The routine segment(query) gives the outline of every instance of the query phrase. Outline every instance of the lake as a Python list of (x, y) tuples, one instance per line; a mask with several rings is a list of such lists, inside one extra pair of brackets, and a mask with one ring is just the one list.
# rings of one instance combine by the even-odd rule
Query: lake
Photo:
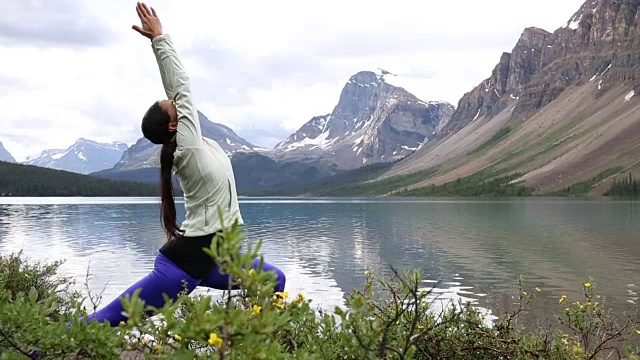
[[(391, 198), (355, 199), (241, 198), (241, 208), (251, 243), (262, 238), (264, 259), (279, 266), (287, 275), (287, 290), (292, 296), (302, 291), (316, 305), (328, 310), (344, 303), (344, 299), (353, 288), (361, 288), (368, 269), (374, 274), (390, 274), (390, 266), (400, 269), (419, 268), (426, 277), (425, 287), (437, 286), (439, 296), (469, 300), (499, 316), (514, 303), (518, 278), (522, 274), (529, 290), (539, 286), (538, 302), (531, 311), (538, 316), (549, 316), (563, 311), (557, 300), (564, 294), (575, 300), (580, 294), (583, 281), (591, 279), (606, 304), (617, 312), (638, 308), (640, 287), (640, 202), (591, 199), (395, 199)], [(156, 198), (0, 198), (0, 254), (23, 250), (28, 258), (34, 260), (67, 260), (62, 270), (83, 284), (88, 268), (92, 276), (88, 284), (94, 293), (104, 289), (104, 304), (151, 270), (157, 250), (164, 242)], [(184, 218), (183, 203), (178, 200), (178, 219)], [(204, 293), (206, 289), (199, 288), (196, 293)]]

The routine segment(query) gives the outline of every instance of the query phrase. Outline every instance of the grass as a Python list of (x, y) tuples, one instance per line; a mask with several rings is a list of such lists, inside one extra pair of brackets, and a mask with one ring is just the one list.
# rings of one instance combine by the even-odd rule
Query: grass
[[(512, 172), (514, 171), (523, 165), (531, 162), (538, 157), (547, 153), (555, 149), (567, 140), (572, 137), (567, 135), (570, 131), (578, 125), (579, 121), (575, 120), (548, 134), (543, 138), (537, 141), (532, 142), (525, 146), (505, 156), (498, 161), (497, 164), (504, 164), (505, 168), (504, 172)], [(521, 159), (511, 164), (507, 164), (512, 160), (516, 160), (519, 156)]]
[(513, 130), (510, 126), (507, 126), (502, 128), (492, 137), (487, 141), (480, 146), (467, 153), (468, 157), (469, 156), (482, 152), (491, 146), (501, 141), (509, 135)]

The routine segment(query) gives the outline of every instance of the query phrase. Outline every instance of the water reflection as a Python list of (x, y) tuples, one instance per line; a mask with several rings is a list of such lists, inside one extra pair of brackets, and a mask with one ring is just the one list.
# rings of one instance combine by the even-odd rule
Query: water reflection
[[(419, 267), (429, 282), (442, 281), (435, 292), (439, 299), (468, 300), (499, 315), (514, 305), (518, 275), (524, 275), (528, 288), (541, 287), (542, 306), (536, 311), (544, 312), (544, 304), (555, 308), (560, 295), (579, 296), (581, 280), (592, 277), (608, 304), (619, 310), (638, 303), (637, 273), (640, 269), (640, 213), (636, 202), (533, 199), (496, 200), (334, 199), (243, 199), (241, 206), (248, 228), (248, 241), (253, 243), (262, 238), (264, 258), (286, 271), (289, 293), (303, 292), (325, 310), (343, 304), (346, 292), (362, 287), (366, 270), (391, 276), (391, 266), (399, 270)], [(51, 198), (0, 198), (0, 253), (23, 250), (30, 259), (41, 260), (69, 259), (62, 269), (82, 282), (89, 266), (93, 277), (89, 285), (98, 292), (105, 286), (105, 301), (117, 295), (152, 268), (155, 254), (164, 241), (156, 198), (119, 199)], [(179, 219), (185, 215), (179, 200)], [(208, 289), (198, 289), (196, 293), (203, 293)]]

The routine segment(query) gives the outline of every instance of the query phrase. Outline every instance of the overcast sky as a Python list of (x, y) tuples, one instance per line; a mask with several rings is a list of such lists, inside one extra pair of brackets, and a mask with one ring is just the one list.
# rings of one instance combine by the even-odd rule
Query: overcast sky
[[(583, 0), (492, 0), (426, 1), (330, 0), (319, 2), (291, 1), (177, 1), (159, 0), (146, 3), (156, 8), (166, 33), (170, 33), (192, 80), (198, 108), (212, 120), (230, 126), (241, 136), (257, 145), (268, 147), (285, 138), (313, 116), (330, 112), (337, 102), (341, 89), (350, 76), (361, 70), (375, 70), (379, 67), (401, 75), (405, 88), (424, 100), (444, 100), (456, 105), (462, 95), (490, 75), (502, 52), (511, 51), (525, 26), (536, 26), (551, 31), (563, 25), (582, 4)], [(158, 71), (149, 41), (130, 28), (138, 23), (134, 1), (3, 0), (3, 14), (0, 19), (0, 140), (19, 162), (48, 148), (66, 148), (79, 137), (103, 141), (135, 142), (140, 136), (140, 119), (150, 104), (164, 95)]]

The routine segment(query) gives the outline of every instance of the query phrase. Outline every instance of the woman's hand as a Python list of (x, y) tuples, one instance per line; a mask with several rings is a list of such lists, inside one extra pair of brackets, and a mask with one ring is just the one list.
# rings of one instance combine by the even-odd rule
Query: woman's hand
[(138, 2), (136, 6), (136, 10), (141, 21), (142, 28), (136, 25), (134, 25), (131, 27), (142, 35), (152, 40), (156, 36), (162, 35), (162, 26), (160, 21), (156, 13), (155, 9), (151, 6), (151, 11), (147, 8), (146, 4)]

